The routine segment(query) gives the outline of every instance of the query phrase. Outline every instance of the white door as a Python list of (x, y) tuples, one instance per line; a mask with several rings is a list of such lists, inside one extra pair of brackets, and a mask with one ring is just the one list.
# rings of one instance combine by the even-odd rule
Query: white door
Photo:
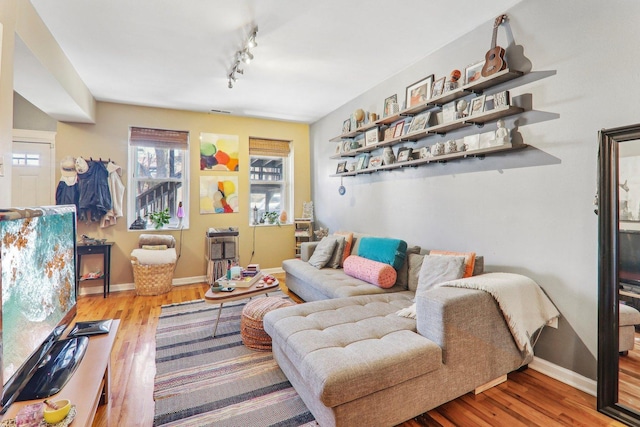
[(28, 136), (22, 136), (16, 139), (15, 134), (12, 149), (12, 182), (11, 205), (15, 207), (55, 205), (55, 193), (53, 165), (54, 161), (53, 148), (53, 141), (49, 142), (37, 137), (31, 138), (35, 141), (27, 141)]

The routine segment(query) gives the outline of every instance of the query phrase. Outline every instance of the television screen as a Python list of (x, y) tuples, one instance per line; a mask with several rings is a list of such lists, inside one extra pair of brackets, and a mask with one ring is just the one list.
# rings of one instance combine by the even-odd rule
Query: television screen
[(619, 270), (620, 282), (627, 285), (640, 286), (640, 231), (636, 230), (619, 230)]
[(2, 345), (2, 383), (8, 388), (7, 383), (24, 370), (34, 370), (34, 366), (25, 366), (33, 353), (42, 353), (57, 340), (76, 313), (76, 214), (74, 206), (52, 206), (35, 208), (0, 210), (0, 282), (2, 293), (1, 339)]

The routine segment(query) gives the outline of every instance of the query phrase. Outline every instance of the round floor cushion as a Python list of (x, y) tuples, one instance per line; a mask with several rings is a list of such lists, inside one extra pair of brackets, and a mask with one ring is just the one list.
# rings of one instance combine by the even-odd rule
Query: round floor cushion
[(241, 319), (241, 334), (242, 340), (245, 346), (252, 349), (266, 351), (270, 351), (272, 347), (271, 338), (264, 330), (263, 325), (263, 318), (265, 314), (273, 310), (283, 307), (295, 305), (295, 303), (287, 299), (276, 297), (265, 297), (252, 300), (243, 308)]

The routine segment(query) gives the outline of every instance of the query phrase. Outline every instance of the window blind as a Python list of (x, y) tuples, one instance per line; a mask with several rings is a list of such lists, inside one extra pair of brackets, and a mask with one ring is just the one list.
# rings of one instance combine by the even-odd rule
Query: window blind
[(255, 138), (249, 138), (249, 154), (253, 156), (263, 156), (284, 157), (288, 157), (291, 151), (290, 147), (291, 141)]
[(189, 132), (185, 131), (181, 131), (158, 129), (147, 128), (131, 127), (129, 141), (132, 146), (142, 146), (158, 148), (173, 149), (188, 149)]

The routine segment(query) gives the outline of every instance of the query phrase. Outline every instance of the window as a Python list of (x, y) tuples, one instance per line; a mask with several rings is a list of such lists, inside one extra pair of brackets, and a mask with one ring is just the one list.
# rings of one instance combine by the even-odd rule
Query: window
[[(130, 230), (143, 228), (139, 223), (145, 223), (146, 227), (151, 228), (148, 218), (149, 213), (157, 212), (168, 209), (170, 217), (170, 223), (161, 228), (176, 228), (181, 227), (188, 228), (189, 199), (188, 182), (189, 172), (188, 168), (189, 156), (189, 132), (179, 131), (130, 127), (129, 146), (128, 199), (127, 218)], [(178, 218), (178, 207), (181, 202), (185, 218)]]
[(12, 158), (12, 166), (32, 166), (36, 167), (40, 166), (40, 155), (36, 153), (13, 153)]
[(265, 212), (277, 212), (279, 217), (282, 211), (291, 212), (292, 200), (291, 192), (293, 187), (291, 149), (289, 141), (273, 140), (250, 138), (249, 143), (250, 165), (250, 201), (251, 215), (250, 224), (262, 223)]

